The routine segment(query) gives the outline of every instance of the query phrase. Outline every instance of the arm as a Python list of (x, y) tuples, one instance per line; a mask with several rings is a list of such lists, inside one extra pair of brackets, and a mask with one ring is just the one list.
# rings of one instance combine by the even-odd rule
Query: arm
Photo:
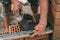
[(35, 28), (33, 36), (36, 35), (42, 35), (42, 34), (45, 30), (47, 24), (47, 20), (48, 8), (48, 0), (40, 0), (40, 14), (41, 12), (40, 17), (40, 22), (39, 23)]
[(9, 20), (8, 16), (4, 16), (4, 23), (6, 27), (6, 32), (8, 32), (9, 28)]
[(40, 17), (40, 23), (43, 25), (47, 25), (47, 20), (48, 8), (48, 0), (41, 0), (40, 3), (40, 14), (41, 12)]

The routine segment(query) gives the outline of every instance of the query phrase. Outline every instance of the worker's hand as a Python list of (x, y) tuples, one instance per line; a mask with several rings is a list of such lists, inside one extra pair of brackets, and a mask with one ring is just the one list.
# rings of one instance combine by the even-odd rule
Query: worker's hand
[(34, 34), (31, 36), (35, 36), (38, 35), (38, 36), (42, 35), (45, 30), (46, 26), (41, 24), (39, 24), (35, 27)]

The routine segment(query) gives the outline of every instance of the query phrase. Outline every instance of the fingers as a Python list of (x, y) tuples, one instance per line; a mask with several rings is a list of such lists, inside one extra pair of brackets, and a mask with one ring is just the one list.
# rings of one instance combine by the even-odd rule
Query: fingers
[(34, 35), (33, 33), (31, 37), (33, 37), (37, 35), (37, 33), (34, 33)]
[(40, 25), (38, 25), (35, 27), (34, 34), (31, 36), (34, 36), (39, 35), (37, 36), (43, 35), (43, 33), (45, 29), (46, 28)]
[(41, 34), (44, 32), (39, 31), (35, 31), (33, 35), (32, 33), (32, 37), (37, 36), (43, 36), (45, 34)]
[(33, 33), (31, 37), (33, 37), (37, 35), (37, 31), (34, 30), (34, 35)]
[(37, 34), (38, 36), (38, 30), (39, 28), (37, 26), (33, 29), (35, 29), (34, 32), (34, 34), (32, 34), (32, 37), (36, 36)]
[(39, 28), (40, 30), (40, 26), (38, 25), (34, 28), (36, 32), (37, 31), (38, 31)]
[(35, 37), (39, 39), (40, 37), (41, 39), (44, 38), (44, 34), (40, 33), (42, 34), (38, 33), (35, 32), (31, 37)]

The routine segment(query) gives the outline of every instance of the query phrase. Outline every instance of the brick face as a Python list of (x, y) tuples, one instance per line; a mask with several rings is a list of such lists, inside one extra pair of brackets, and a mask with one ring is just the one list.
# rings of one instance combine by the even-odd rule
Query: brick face
[(60, 25), (56, 26), (54, 26), (54, 31), (60, 31)]
[(20, 32), (20, 28), (19, 25), (12, 25), (10, 26), (9, 27), (9, 33), (18, 32)]
[(60, 38), (60, 31), (55, 31), (54, 33), (54, 37), (52, 38)]

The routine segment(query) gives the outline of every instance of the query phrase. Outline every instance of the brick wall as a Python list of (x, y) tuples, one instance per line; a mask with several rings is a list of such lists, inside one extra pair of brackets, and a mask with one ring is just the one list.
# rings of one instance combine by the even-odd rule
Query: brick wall
[(54, 0), (50, 1), (52, 2), (51, 9), (52, 7), (52, 13), (54, 22), (53, 27), (54, 32), (53, 33), (53, 40), (60, 40), (60, 0)]

